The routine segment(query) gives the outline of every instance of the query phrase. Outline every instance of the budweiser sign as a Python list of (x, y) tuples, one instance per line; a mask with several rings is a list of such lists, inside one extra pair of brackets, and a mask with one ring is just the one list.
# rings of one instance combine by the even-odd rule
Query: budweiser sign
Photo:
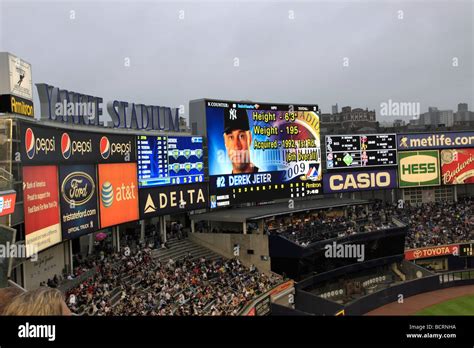
[(459, 256), (459, 245), (446, 245), (433, 247), (429, 247), (416, 249), (406, 250), (405, 253), (405, 260), (412, 260), (442, 256), (450, 255)]
[(443, 184), (447, 185), (458, 184), (467, 184), (474, 183), (474, 149), (459, 149), (455, 150), (441, 150), (441, 167)]

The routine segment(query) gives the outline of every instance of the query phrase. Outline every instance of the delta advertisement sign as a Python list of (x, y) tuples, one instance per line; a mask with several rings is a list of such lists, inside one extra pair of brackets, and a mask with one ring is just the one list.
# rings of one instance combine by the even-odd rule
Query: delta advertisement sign
[(399, 188), (430, 186), (439, 186), (441, 182), (440, 173), (440, 167), (439, 150), (428, 150), (426, 151), (416, 151), (400, 152), (398, 153), (399, 159)]
[(128, 222), (138, 220), (139, 216), (138, 206), (139, 202), (137, 176), (137, 167), (136, 163), (122, 163), (118, 164), (98, 164), (100, 211), (100, 219), (101, 227), (103, 228)]
[(27, 249), (27, 257), (31, 256), (33, 252), (38, 252), (56, 244), (61, 242), (61, 229), (59, 205), (57, 166), (25, 166), (23, 169), (23, 190), (25, 226), (25, 242)]
[(459, 245), (445, 245), (439, 246), (422, 248), (407, 250), (405, 252), (405, 260), (414, 260), (428, 258), (451, 255), (459, 256)]
[(94, 165), (73, 165), (69, 166), (59, 166), (61, 221), (63, 239), (71, 239), (96, 231), (99, 227), (98, 219), (99, 215), (98, 212), (96, 178), (96, 171)]
[(136, 161), (136, 150), (135, 137), (126, 135), (105, 135), (98, 133), (74, 131), (34, 125), (35, 124), (23, 122), (20, 124), (21, 134), (21, 140), (20, 153), (22, 162), (36, 164), (42, 163), (46, 164), (55, 163), (85, 163), (130, 162)]
[(469, 184), (474, 184), (474, 149), (470, 149), (464, 149), (442, 150), (441, 153), (441, 169), (442, 181), (444, 185)]
[(397, 187), (397, 173), (396, 169), (386, 169), (382, 170), (375, 170), (353, 171), (347, 172), (327, 173), (323, 175), (323, 185), (324, 193), (335, 193), (381, 189), (393, 189)]
[(158, 187), (143, 189), (139, 189), (140, 213), (140, 218), (143, 219), (163, 215), (199, 209), (205, 209), (208, 204), (208, 188), (207, 183), (195, 183), (195, 184)]

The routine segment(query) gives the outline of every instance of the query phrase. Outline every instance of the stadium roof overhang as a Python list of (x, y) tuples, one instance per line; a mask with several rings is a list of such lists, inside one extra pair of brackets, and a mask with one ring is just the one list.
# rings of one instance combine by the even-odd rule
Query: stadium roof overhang
[(343, 198), (319, 198), (317, 199), (298, 201), (294, 201), (294, 208), (289, 208), (289, 203), (287, 202), (256, 206), (233, 208), (205, 213), (193, 215), (190, 216), (191, 220), (198, 221), (242, 222), (257, 220), (270, 217), (284, 215), (306, 211), (325, 209), (367, 204), (370, 202), (366, 200)]

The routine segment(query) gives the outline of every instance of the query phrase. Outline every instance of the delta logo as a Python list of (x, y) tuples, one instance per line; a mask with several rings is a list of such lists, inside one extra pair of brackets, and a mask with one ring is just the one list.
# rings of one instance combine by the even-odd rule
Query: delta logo
[(28, 158), (33, 159), (37, 154), (42, 153), (46, 155), (51, 152), (56, 152), (55, 141), (55, 137), (50, 138), (46, 138), (36, 137), (32, 129), (31, 128), (27, 128), (24, 139), (25, 145), (25, 150)]
[(112, 142), (112, 144), (109, 140), (107, 136), (103, 136), (100, 141), (100, 151), (101, 155), (104, 160), (108, 159), (111, 155), (118, 154), (121, 156), (125, 156), (126, 154), (130, 154), (132, 150), (132, 145), (131, 141), (127, 143)]
[(72, 141), (68, 133), (63, 133), (61, 139), (61, 149), (62, 155), (64, 159), (69, 159), (73, 155), (77, 153), (81, 155), (92, 152), (92, 140), (90, 139), (87, 141)]

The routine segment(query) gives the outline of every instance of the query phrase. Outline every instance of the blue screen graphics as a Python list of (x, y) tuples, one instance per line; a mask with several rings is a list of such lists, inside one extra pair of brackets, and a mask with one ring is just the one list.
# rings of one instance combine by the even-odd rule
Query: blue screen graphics
[(150, 136), (144, 135), (137, 137), (138, 167), (138, 175), (139, 187), (147, 187), (194, 183), (204, 181), (204, 176), (203, 150), (202, 141), (202, 137), (180, 136), (181, 137), (167, 136)]

